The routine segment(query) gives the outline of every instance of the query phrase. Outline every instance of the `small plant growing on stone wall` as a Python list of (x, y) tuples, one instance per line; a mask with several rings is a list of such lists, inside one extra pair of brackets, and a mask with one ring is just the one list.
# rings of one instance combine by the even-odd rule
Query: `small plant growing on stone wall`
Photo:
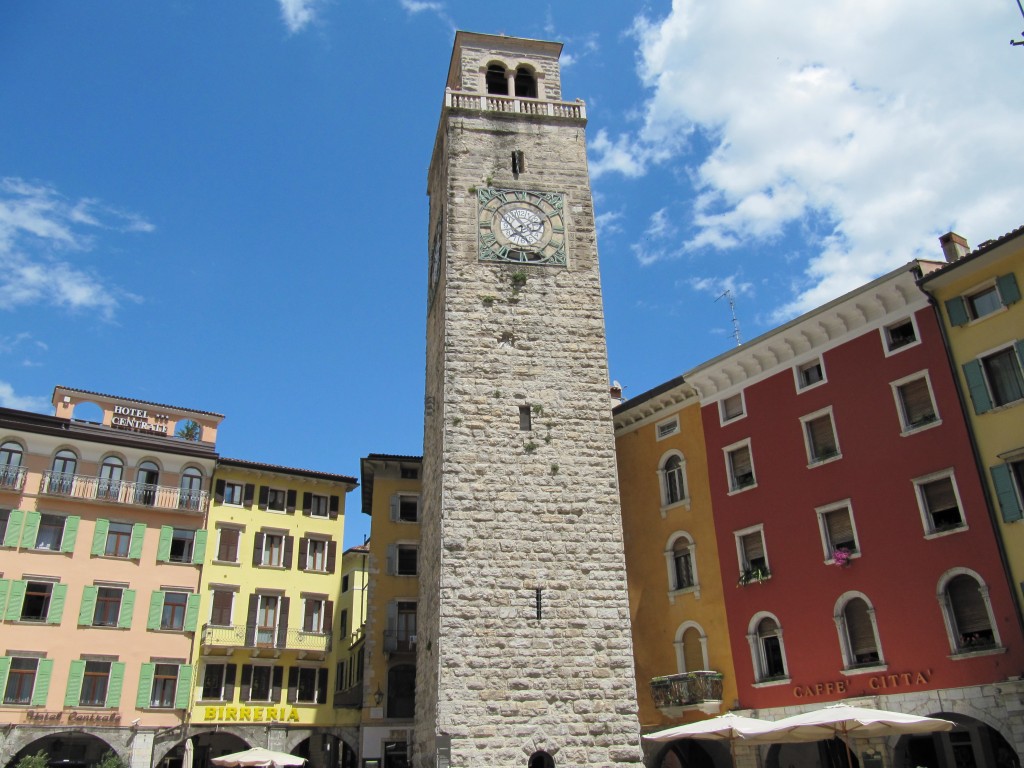
[(557, 475), (559, 471), (560, 468), (558, 464), (551, 464), (550, 467), (550, 471), (552, 476)]
[(534, 404), (532, 407), (532, 411), (534, 415), (539, 416), (543, 414), (544, 410), (542, 405), (538, 404)]
[(527, 454), (531, 454), (536, 451), (539, 446), (531, 440), (524, 445), (524, 449)]
[(462, 419), (460, 417), (456, 416), (451, 418), (451, 424), (456, 427), (457, 427), (462, 423)]
[(485, 306), (490, 307), (495, 302), (496, 298), (494, 295), (487, 294), (480, 297), (482, 302)]
[(510, 277), (511, 283), (514, 291), (518, 292), (522, 288), (524, 287), (527, 281), (527, 273), (521, 270), (513, 273)]
[(501, 390), (495, 390), (493, 394), (493, 395), (496, 399), (500, 399), (502, 396)]

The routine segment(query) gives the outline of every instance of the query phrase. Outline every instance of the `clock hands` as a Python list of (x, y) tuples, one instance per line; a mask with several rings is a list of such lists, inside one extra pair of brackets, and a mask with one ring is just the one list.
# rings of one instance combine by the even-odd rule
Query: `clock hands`
[(513, 232), (508, 234), (511, 240), (514, 233), (521, 241), (516, 244), (523, 245), (530, 245), (537, 241), (543, 232), (543, 225), (540, 221), (529, 218), (522, 220), (507, 213), (501, 213), (501, 219)]

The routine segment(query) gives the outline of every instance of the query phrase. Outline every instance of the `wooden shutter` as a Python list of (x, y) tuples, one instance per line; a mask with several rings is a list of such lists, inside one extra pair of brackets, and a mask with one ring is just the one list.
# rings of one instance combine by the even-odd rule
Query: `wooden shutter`
[(198, 594), (189, 594), (187, 598), (186, 609), (184, 623), (184, 631), (195, 632), (198, 626), (198, 622), (200, 607), (201, 596)]
[(125, 662), (111, 662), (106, 701), (105, 706), (109, 708), (119, 708), (123, 689), (124, 670), (126, 666)]
[(311, 516), (312, 499), (313, 495), (311, 492), (303, 492), (302, 511), (303, 516)]
[(325, 705), (327, 693), (328, 671), (326, 667), (322, 667), (317, 670), (317, 678), (316, 703)]
[(266, 510), (268, 506), (269, 487), (261, 485), (259, 486), (258, 501), (258, 507), (262, 510)]
[(297, 700), (297, 690), (299, 670), (298, 667), (292, 666), (288, 670), (287, 703), (294, 704)]
[(336, 569), (337, 553), (337, 542), (333, 540), (329, 540), (327, 546), (327, 573), (334, 574)]
[(252, 566), (259, 566), (262, 562), (262, 554), (264, 543), (264, 534), (261, 532), (257, 532), (254, 537), (254, 541), (252, 561)]
[(185, 664), (179, 666), (178, 670), (174, 705), (176, 709), (187, 709), (191, 701), (191, 686), (193, 674), (193, 669), (192, 665)]
[(982, 414), (992, 409), (992, 402), (987, 387), (981, 360), (970, 360), (962, 366), (965, 377), (976, 414)]
[(253, 504), (255, 486), (252, 484), (245, 484), (243, 488), (243, 505), (247, 508), (251, 508)]
[(10, 588), (5, 616), (6, 621), (19, 621), (21, 618), (24, 596), (26, 591), (27, 583), (23, 580), (12, 580), (10, 583)]
[(964, 299), (958, 296), (946, 301), (945, 306), (948, 318), (951, 325), (956, 326), (962, 326), (969, 322), (969, 316)]
[(168, 562), (170, 557), (171, 542), (173, 537), (173, 526), (161, 526), (157, 552), (157, 562)]
[(283, 675), (283, 667), (275, 665), (272, 672), (272, 690), (270, 703), (273, 704), (280, 703)]
[(1020, 292), (1015, 277), (1014, 273), (1008, 273), (997, 277), (996, 282), (1001, 301), (1004, 306), (1008, 306), (1016, 302), (1020, 299)]
[(289, 569), (292, 567), (292, 563), (294, 543), (294, 537), (290, 535), (286, 535), (284, 538), (283, 568)]
[(130, 544), (129, 557), (136, 560), (141, 559), (146, 529), (147, 527), (145, 523), (135, 523), (132, 527), (132, 531)]
[(287, 648), (288, 621), (289, 617), (290, 597), (282, 596), (280, 599), (280, 610), (278, 619), (277, 638), (276, 647), (281, 648)]
[(65, 518), (64, 527), (61, 540), (60, 549), (61, 553), (70, 553), (74, 551), (77, 536), (77, 532), (80, 520), (80, 516), (69, 516)]
[(331, 636), (333, 625), (334, 605), (334, 601), (330, 600), (326, 600), (324, 604), (323, 621), (322, 632)]
[(36, 679), (30, 704), (33, 706), (45, 707), (47, 704), (48, 691), (52, 677), (52, 672), (54, 663), (53, 659), (40, 659), (37, 668), (36, 675)]
[(0, 656), (0, 691), (6, 691), (10, 667), (12, 661), (11, 657)]
[[(5, 618), (5, 611), (7, 604), (7, 600), (10, 589), (11, 581), (7, 579), (0, 578), (0, 618)], [(5, 687), (0, 684), (0, 691), (5, 691)]]
[(299, 542), (299, 556), (298, 571), (307, 571), (308, 547), (309, 541), (306, 537), (302, 537)]
[(41, 516), (39, 512), (35, 511), (27, 511), (25, 514), (20, 547), (30, 549), (35, 548)]
[(245, 642), (247, 647), (255, 647), (256, 627), (258, 619), (258, 612), (259, 596), (256, 594), (251, 594), (248, 601)]
[(241, 685), (241, 702), (248, 702), (251, 698), (252, 665), (246, 664), (242, 664)]
[(83, 660), (71, 660), (70, 665), (65, 694), (64, 707), (75, 707), (79, 706), (81, 698), (81, 691), (85, 670), (86, 662)]
[(136, 594), (135, 590), (131, 589), (123, 589), (117, 624), (119, 628), (127, 629), (131, 627), (133, 616), (134, 605)]
[(17, 509), (12, 509), (9, 514), (8, 522), (3, 541), (3, 546), (8, 547), (18, 547), (25, 514), (23, 510)]
[(101, 556), (105, 554), (105, 548), (107, 536), (109, 529), (109, 523), (108, 519), (98, 518), (95, 523), (90, 555)]
[(164, 603), (164, 592), (158, 590), (152, 592), (147, 621), (147, 629), (152, 630), (159, 630), (161, 626), (161, 620)]
[(214, 492), (215, 502), (220, 504), (224, 502), (226, 483), (222, 478), (215, 481), (215, 490)]
[(236, 682), (237, 666), (234, 664), (227, 664), (225, 667), (224, 690), (224, 700), (230, 704), (234, 699), (234, 691)]
[(287, 490), (286, 499), (286, 510), (288, 514), (294, 514), (296, 509), (297, 495), (297, 490), (291, 489)]
[(195, 538), (193, 547), (192, 564), (201, 564), (204, 562), (208, 539), (208, 531), (201, 529), (195, 531)]
[(155, 664), (150, 662), (145, 662), (141, 666), (136, 702), (136, 709), (150, 709), (153, 679), (155, 668)]
[(990, 471), (1004, 522), (1013, 522), (1023, 518), (1020, 500), (1017, 495), (1012, 474), (1010, 464), (999, 464), (991, 467)]
[(93, 622), (95, 611), (95, 607), (98, 591), (97, 586), (87, 585), (83, 588), (83, 592), (78, 619), (79, 626), (91, 626)]
[(331, 495), (329, 498), (329, 517), (331, 520), (335, 520), (339, 517), (340, 503), (340, 497), (337, 495)]
[(68, 586), (65, 584), (53, 584), (46, 619), (46, 623), (52, 625), (57, 625), (61, 623), (63, 610), (65, 603)]

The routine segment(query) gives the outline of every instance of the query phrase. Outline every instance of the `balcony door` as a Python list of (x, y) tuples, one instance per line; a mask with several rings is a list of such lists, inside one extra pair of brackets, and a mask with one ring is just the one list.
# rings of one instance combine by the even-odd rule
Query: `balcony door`
[(280, 598), (275, 595), (260, 595), (257, 613), (256, 644), (261, 647), (271, 647), (275, 645), (280, 606)]
[(96, 498), (104, 500), (118, 501), (123, 478), (123, 462), (118, 457), (110, 456), (105, 459), (100, 467)]
[(137, 472), (136, 493), (136, 503), (152, 506), (155, 505), (157, 490), (159, 483), (159, 469), (152, 461), (145, 461), (140, 464)]

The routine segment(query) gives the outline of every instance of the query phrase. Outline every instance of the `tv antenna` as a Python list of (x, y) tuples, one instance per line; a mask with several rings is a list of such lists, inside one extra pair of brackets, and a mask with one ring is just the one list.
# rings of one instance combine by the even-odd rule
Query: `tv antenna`
[[(1020, 46), (1024, 45), (1024, 39), (1020, 40), (1015, 40), (1011, 39), (1010, 43), (1012, 47), (1013, 46)], [(1024, 5), (1022, 5), (1021, 0), (1017, 0), (1017, 4), (1023, 18), (1024, 16)], [(1024, 33), (1021, 34), (1024, 35)]]
[(733, 329), (732, 335), (736, 342), (737, 347), (741, 345), (741, 338), (739, 322), (736, 314), (734, 298), (730, 289), (727, 289), (715, 299), (716, 302), (724, 297), (727, 298), (731, 314)]

